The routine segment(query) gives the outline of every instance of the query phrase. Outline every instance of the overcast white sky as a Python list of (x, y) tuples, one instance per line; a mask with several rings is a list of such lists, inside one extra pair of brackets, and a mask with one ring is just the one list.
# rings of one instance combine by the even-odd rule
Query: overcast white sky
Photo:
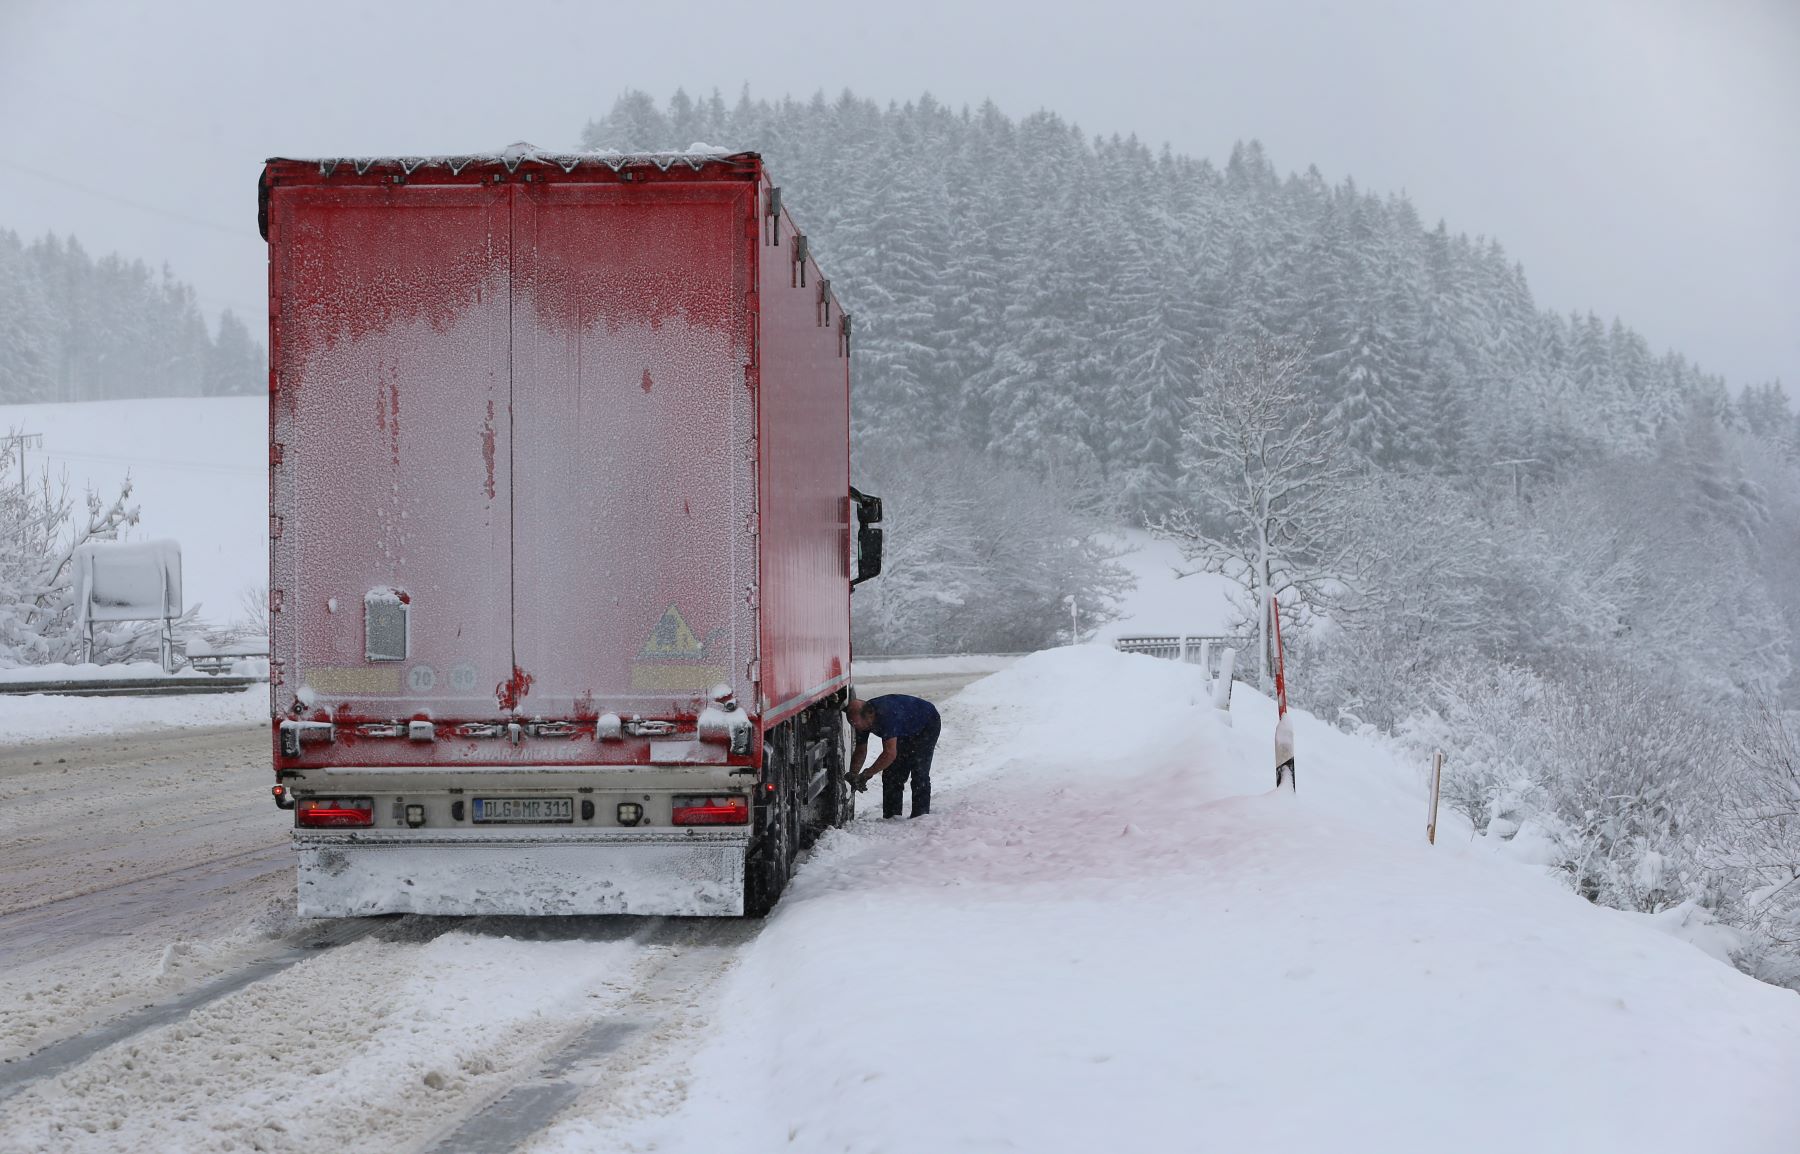
[(209, 313), (227, 305), (261, 321), (264, 253), (254, 228), (254, 183), (265, 156), (470, 150), (526, 139), (545, 146), (573, 146), (584, 122), (629, 88), (767, 96), (852, 89), (884, 102), (930, 93), (953, 106), (990, 98), (1014, 116), (1049, 108), (1094, 133), (1129, 133), (1220, 162), (1235, 139), (1259, 137), (1283, 172), (1316, 163), (1331, 181), (1352, 175), (1365, 189), (1408, 191), (1426, 220), (1497, 237), (1526, 267), (1540, 306), (1620, 315), (1660, 348), (1676, 347), (1737, 385), (1777, 377), (1800, 393), (1800, 0), (1286, 0), (1117, 4), (965, 0), (564, 3), (530, 0), (435, 5), (321, 0), (141, 4), (0, 0), (0, 225), (29, 235), (74, 232), (93, 253), (115, 250), (171, 267), (196, 286)]

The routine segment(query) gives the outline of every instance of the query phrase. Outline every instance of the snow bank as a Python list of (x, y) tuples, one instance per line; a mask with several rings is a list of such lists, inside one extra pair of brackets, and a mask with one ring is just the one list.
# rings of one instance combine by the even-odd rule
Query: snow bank
[(245, 691), (173, 697), (71, 697), (42, 695), (0, 696), (0, 742), (47, 741), (126, 731), (238, 725), (266, 725), (270, 716), (269, 686), (256, 684)]
[(0, 668), (0, 684), (30, 684), (42, 682), (80, 682), (124, 680), (158, 680), (172, 676), (185, 678), (209, 676), (199, 671), (184, 668), (171, 676), (157, 662), (132, 662), (102, 665), (93, 663), (71, 664), (57, 663), (6, 668)]
[(1425, 844), (1422, 776), (1369, 744), (1298, 715), (1299, 794), (1273, 793), (1272, 707), (1240, 686), (1231, 729), (1217, 724), (1197, 669), (1093, 646), (1026, 657), (947, 702), (933, 816), (917, 822), (863, 819), (825, 838), (732, 977), (710, 1046), (666, 1071), (688, 1087), (684, 1110), (655, 1122), (619, 1122), (598, 1111), (555, 1128), (535, 1149), (880, 1151), (1019, 1150), (1439, 1151), (1606, 1150), (1791, 1154), (1800, 1144), (1800, 999), (1742, 976), (1683, 941), (1574, 897), (1540, 874), (1470, 844), (1467, 824), (1444, 821), (1436, 848)]

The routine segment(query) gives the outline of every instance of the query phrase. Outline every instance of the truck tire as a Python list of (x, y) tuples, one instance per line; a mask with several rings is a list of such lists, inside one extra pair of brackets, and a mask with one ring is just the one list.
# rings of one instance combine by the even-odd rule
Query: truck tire
[(756, 918), (766, 917), (776, 905), (790, 876), (798, 842), (798, 811), (793, 799), (792, 722), (784, 724), (771, 734), (765, 753), (765, 782), (776, 785), (763, 807), (759, 828), (746, 858), (745, 895), (745, 915)]
[(829, 754), (829, 784), (821, 799), (821, 828), (842, 828), (854, 818), (855, 806), (855, 792), (849, 781), (847, 766), (847, 752), (844, 747), (843, 723), (834, 711), (829, 718), (831, 743)]

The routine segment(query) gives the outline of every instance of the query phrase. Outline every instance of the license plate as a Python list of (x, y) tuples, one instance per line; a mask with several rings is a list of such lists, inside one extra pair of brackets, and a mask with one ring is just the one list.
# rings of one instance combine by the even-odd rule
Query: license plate
[(475, 798), (473, 804), (473, 820), (477, 823), (567, 823), (573, 821), (573, 803), (571, 798)]

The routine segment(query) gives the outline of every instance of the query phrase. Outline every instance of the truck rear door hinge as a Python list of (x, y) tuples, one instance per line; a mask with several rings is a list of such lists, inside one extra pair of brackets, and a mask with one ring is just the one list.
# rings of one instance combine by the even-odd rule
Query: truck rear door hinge
[(271, 539), (278, 539), (282, 536), (284, 525), (284, 518), (279, 515), (271, 515), (270, 519), (269, 532)]
[(281, 443), (270, 443), (270, 456), (269, 463), (273, 466), (277, 466), (283, 463), (285, 445)]

